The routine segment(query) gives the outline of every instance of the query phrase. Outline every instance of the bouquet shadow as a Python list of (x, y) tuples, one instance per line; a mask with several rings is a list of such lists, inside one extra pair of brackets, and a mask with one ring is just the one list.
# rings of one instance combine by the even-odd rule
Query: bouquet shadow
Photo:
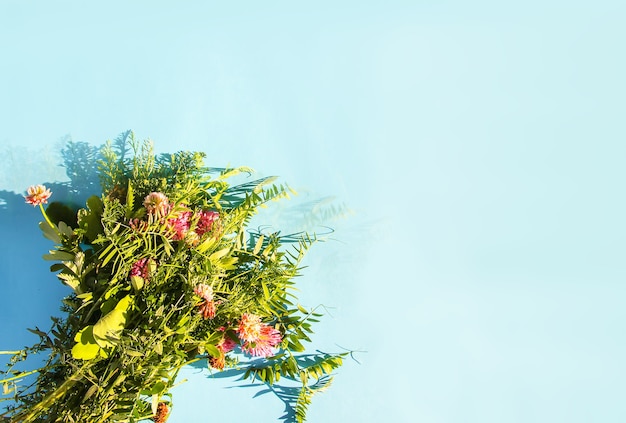
[[(252, 381), (252, 383), (240, 383), (229, 387), (226, 389), (237, 389), (244, 388), (258, 390), (252, 397), (257, 398), (265, 395), (272, 394), (282, 402), (284, 407), (284, 414), (279, 417), (281, 422), (288, 423), (296, 421), (300, 418), (304, 418), (309, 402), (303, 402), (302, 385), (298, 379), (286, 377), (277, 382), (267, 383), (260, 381)], [(240, 364), (246, 367), (236, 367), (218, 372), (212, 372), (207, 375), (207, 379), (228, 379), (238, 382), (247, 380), (246, 373), (251, 368), (261, 368), (264, 364), (264, 360), (248, 360)], [(318, 350), (316, 354), (302, 354), (297, 359), (301, 367), (310, 369), (314, 366), (320, 364), (328, 355)], [(310, 395), (324, 391), (331, 384), (333, 376), (329, 374), (320, 374), (319, 378), (307, 386)], [(195, 362), (190, 366), (206, 372), (207, 366), (200, 362)]]

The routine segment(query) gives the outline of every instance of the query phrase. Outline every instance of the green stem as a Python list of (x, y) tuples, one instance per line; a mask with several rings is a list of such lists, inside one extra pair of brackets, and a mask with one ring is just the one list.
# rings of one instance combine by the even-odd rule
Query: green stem
[(45, 397), (44, 399), (29, 409), (29, 413), (22, 417), (20, 415), (14, 416), (17, 421), (24, 423), (33, 422), (36, 417), (43, 411), (49, 407), (52, 402), (60, 400), (80, 379), (83, 373), (86, 369), (88, 363), (85, 363), (77, 372), (56, 389)]
[(39, 372), (39, 368), (38, 370), (28, 371), (30, 372), (21, 373), (18, 375), (5, 379), (0, 380), (0, 384), (8, 382), (22, 378), (38, 372)]
[(56, 233), (60, 235), (60, 233), (57, 226), (53, 224), (47, 215), (47, 214), (43, 206), (44, 205), (40, 203), (39, 206), (42, 214), (46, 221), (53, 230), (55, 230)]

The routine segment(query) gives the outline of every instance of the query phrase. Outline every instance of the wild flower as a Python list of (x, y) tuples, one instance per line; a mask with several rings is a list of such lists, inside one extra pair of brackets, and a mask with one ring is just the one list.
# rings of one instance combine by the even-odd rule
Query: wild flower
[(153, 215), (159, 217), (163, 217), (167, 215), (171, 210), (171, 206), (167, 197), (165, 194), (158, 192), (152, 192), (145, 197), (144, 202), (144, 206), (148, 214)]
[(167, 224), (168, 228), (172, 235), (172, 240), (176, 241), (180, 241), (184, 239), (190, 227), (190, 220), (192, 216), (192, 211), (185, 210), (177, 213), (176, 217), (167, 220)]
[(260, 317), (256, 315), (252, 314), (244, 313), (241, 318), (237, 331), (239, 337), (242, 341), (251, 342), (256, 341), (259, 337), (262, 325)]
[(207, 210), (209, 211), (200, 211), (198, 214), (198, 222), (195, 231), (199, 237), (206, 233), (211, 231), (213, 229), (215, 222), (217, 222), (219, 218), (219, 213), (216, 211)]
[(264, 357), (271, 357), (274, 353), (274, 348), (282, 342), (282, 337), (279, 331), (269, 325), (263, 324), (260, 329), (258, 338), (253, 341), (248, 341), (243, 344), (242, 349), (245, 352), (253, 356)]
[(43, 185), (32, 185), (27, 190), (27, 194), (29, 194), (25, 196), (26, 203), (30, 204), (35, 206), (43, 204), (47, 204), (48, 199), (52, 196), (52, 192)]
[(201, 283), (194, 289), (194, 293), (203, 299), (203, 302), (199, 306), (199, 311), (202, 315), (204, 319), (214, 319), (216, 312), (216, 304), (214, 300), (212, 287), (209, 285)]
[(259, 316), (251, 314), (244, 313), (239, 324), (237, 331), (239, 338), (243, 341), (242, 350), (247, 353), (254, 356), (268, 357), (273, 355), (273, 349), (282, 342), (282, 337), (279, 331), (272, 327), (262, 322)]
[(149, 276), (150, 268), (150, 258), (144, 258), (135, 262), (131, 268), (130, 275), (128, 276), (139, 276), (147, 280)]
[(216, 347), (219, 351), (219, 356), (210, 358), (209, 363), (212, 367), (223, 371), (225, 364), (225, 354), (233, 350), (237, 346), (237, 342), (225, 334)]

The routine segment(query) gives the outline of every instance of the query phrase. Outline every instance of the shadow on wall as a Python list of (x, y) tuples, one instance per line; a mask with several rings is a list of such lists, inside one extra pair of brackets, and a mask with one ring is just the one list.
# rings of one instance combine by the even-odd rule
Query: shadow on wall
[[(26, 204), (23, 195), (1, 186), (0, 193), (0, 230), (4, 238), (0, 248), (0, 288), (3, 294), (3, 323), (0, 327), (0, 350), (15, 350), (38, 342), (38, 336), (28, 332), (27, 328), (39, 328), (46, 332), (51, 326), (50, 316), (59, 315), (61, 300), (70, 293), (70, 289), (61, 284), (50, 271), (49, 266), (41, 257), (54, 247), (52, 242), (44, 238), (38, 226), (42, 218), (39, 208)], [(100, 194), (100, 187), (97, 171), (97, 162), (100, 157), (100, 148), (84, 142), (67, 141), (61, 151), (62, 165), (69, 180), (65, 182), (43, 182), (53, 193), (48, 209), (50, 211), (63, 203), (75, 209), (82, 207), (89, 196)], [(20, 179), (21, 169), (17, 168), (6, 181)], [(116, 141), (124, 143), (129, 131), (122, 134)], [(26, 185), (39, 184), (43, 181), (22, 180)], [(22, 179), (30, 174), (29, 170), (25, 169)], [(66, 221), (75, 220), (74, 215)]]

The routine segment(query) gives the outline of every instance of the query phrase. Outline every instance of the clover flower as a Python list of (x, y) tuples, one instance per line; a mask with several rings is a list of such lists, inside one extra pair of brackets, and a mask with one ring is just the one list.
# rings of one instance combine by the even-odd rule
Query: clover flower
[(214, 300), (212, 286), (205, 284), (200, 284), (194, 289), (194, 293), (200, 297), (204, 300), (199, 306), (199, 311), (202, 315), (204, 319), (214, 319), (216, 312), (216, 304)]
[(147, 280), (149, 274), (150, 268), (149, 258), (144, 258), (135, 262), (131, 268), (130, 275), (128, 276), (139, 276)]
[(177, 241), (183, 240), (189, 230), (190, 226), (190, 220), (192, 216), (192, 211), (181, 211), (173, 218), (167, 220), (167, 225), (172, 234), (172, 240)]
[(203, 234), (212, 230), (215, 222), (219, 219), (219, 214), (217, 211), (213, 211), (209, 210), (210, 211), (200, 211), (198, 214), (199, 216), (197, 225), (195, 231), (198, 235), (198, 236), (202, 236)]
[(168, 198), (165, 194), (158, 192), (152, 192), (145, 197), (144, 202), (144, 206), (149, 215), (153, 215), (159, 217), (163, 217), (169, 213), (171, 209)]
[(49, 199), (52, 194), (52, 192), (43, 185), (32, 185), (27, 190), (28, 195), (25, 196), (25, 202), (34, 206), (43, 204), (47, 204), (47, 200)]

